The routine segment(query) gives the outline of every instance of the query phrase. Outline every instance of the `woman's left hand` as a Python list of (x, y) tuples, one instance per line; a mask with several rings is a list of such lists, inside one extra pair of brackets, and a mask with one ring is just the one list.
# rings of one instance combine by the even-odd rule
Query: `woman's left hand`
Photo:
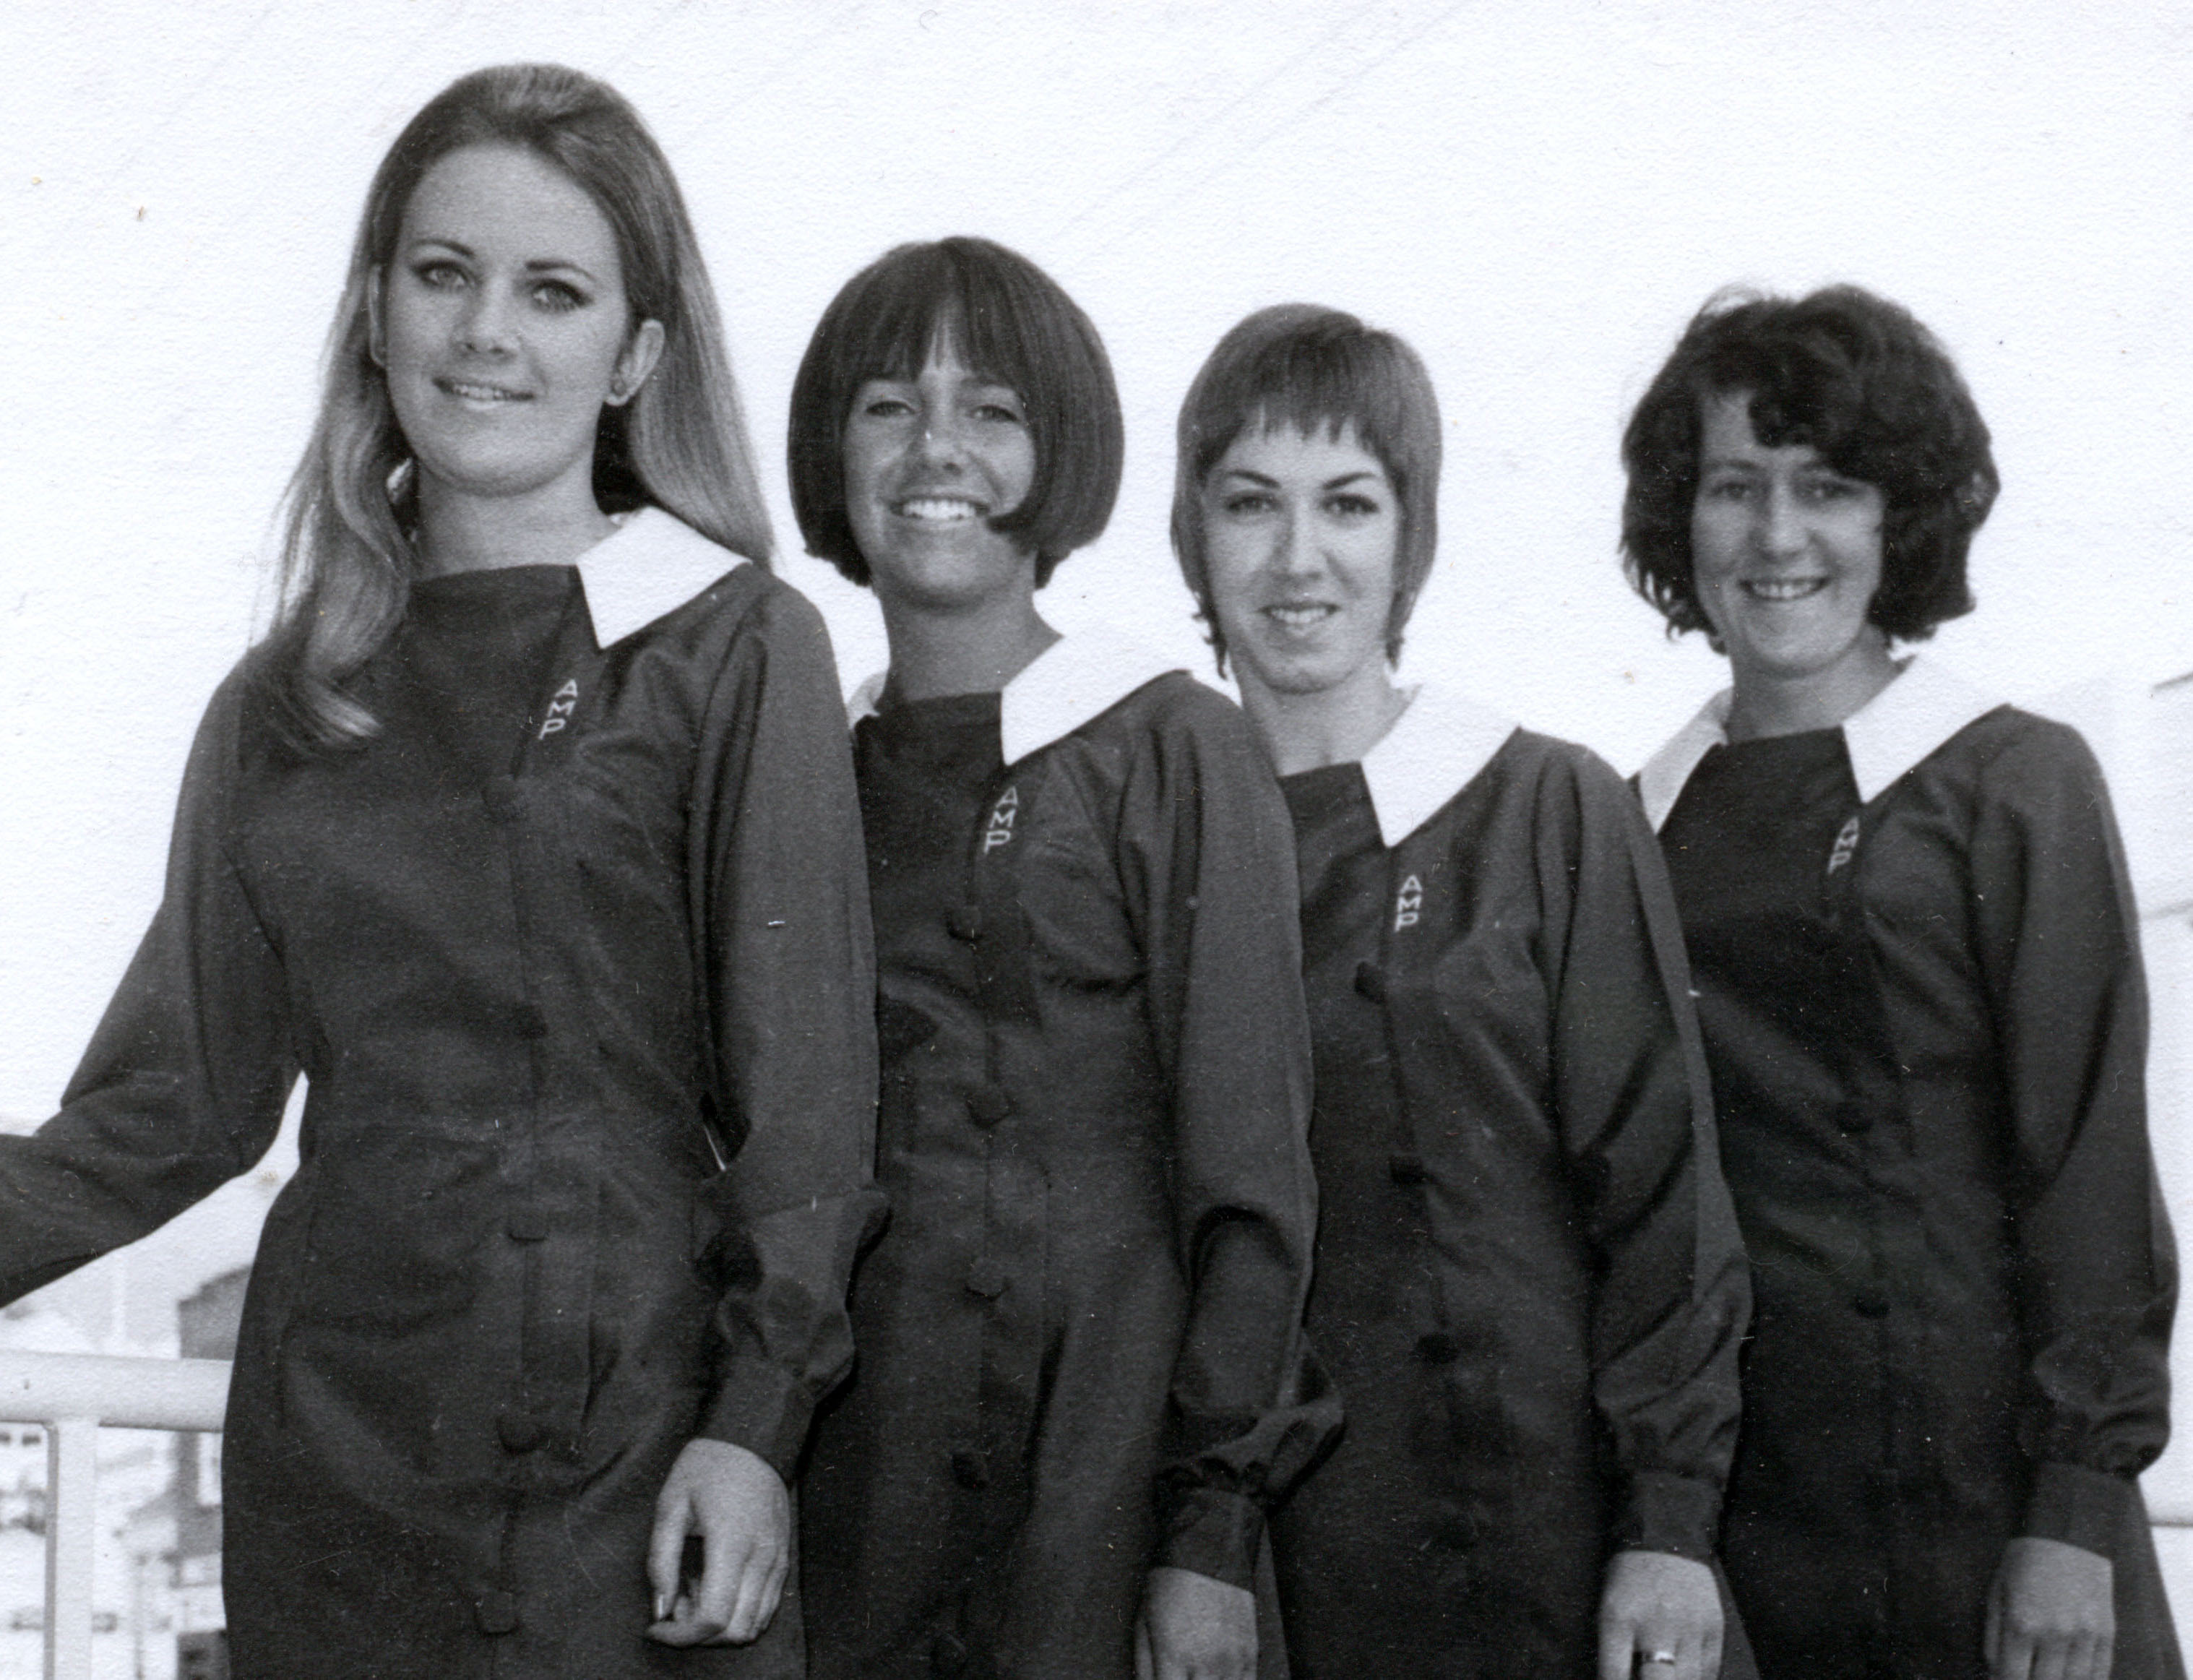
[(1599, 1680), (1715, 1680), (1721, 1664), (1723, 1630), (1720, 1597), (1711, 1570), (1704, 1564), (1668, 1553), (1644, 1551), (1618, 1552), (1609, 1565), (1600, 1610)]
[(1135, 1637), (1136, 1680), (1254, 1680), (1257, 1667), (1257, 1637), (1254, 1596), (1248, 1591), (1188, 1569), (1161, 1566), (1150, 1571)]
[[(784, 1482), (767, 1463), (745, 1448), (698, 1437), (685, 1444), (658, 1495), (648, 1564), (656, 1615), (647, 1636), (667, 1645), (744, 1644), (765, 1631), (777, 1608), (791, 1556), (790, 1504)], [(703, 1541), (703, 1574), (694, 1582), (681, 1579), (684, 1543), (696, 1535)]]
[(2111, 1560), (2079, 1546), (2038, 1537), (2023, 1536), (2008, 1540), (1988, 1597), (1985, 1637), (1986, 1656), (1992, 1680), (2107, 1680), (2112, 1666), (2114, 1637), (2114, 1573)]

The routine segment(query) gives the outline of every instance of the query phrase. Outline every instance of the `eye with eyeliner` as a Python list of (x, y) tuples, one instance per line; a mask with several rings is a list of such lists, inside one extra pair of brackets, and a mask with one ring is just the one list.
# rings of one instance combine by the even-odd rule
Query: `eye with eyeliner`
[(591, 301), (588, 296), (570, 283), (559, 280), (543, 280), (535, 283), (531, 289), (531, 295), (538, 307), (551, 313), (565, 313), (582, 307)]
[(1251, 518), (1271, 513), (1274, 507), (1274, 498), (1267, 492), (1258, 490), (1239, 490), (1225, 495), (1219, 503), (1222, 513), (1236, 519)]
[(470, 276), (461, 266), (446, 258), (438, 257), (420, 261), (413, 265), (411, 272), (419, 283), (434, 290), (457, 290), (470, 284)]

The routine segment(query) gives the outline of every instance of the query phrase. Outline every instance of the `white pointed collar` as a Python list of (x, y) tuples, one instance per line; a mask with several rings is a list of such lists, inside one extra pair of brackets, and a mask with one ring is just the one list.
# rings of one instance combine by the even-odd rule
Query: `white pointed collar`
[[(1859, 798), (1869, 803), (1966, 725), (2003, 703), (1999, 697), (1983, 691), (1936, 662), (1914, 655), (1894, 679), (1841, 725)], [(1659, 829), (1700, 761), (1714, 746), (1724, 743), (1732, 691), (1721, 691), (1639, 771), (1639, 788), (1651, 826)]]
[(1425, 685), (1416, 689), (1401, 714), (1360, 762), (1383, 845), (1391, 850), (1429, 820), (1479, 773), (1515, 731), (1516, 724), (1456, 692)]
[[(1110, 631), (1097, 627), (1061, 637), (1008, 682), (999, 697), (1002, 760), (1008, 766), (1072, 732), (1157, 676), (1183, 668)], [(876, 714), (888, 673), (877, 673), (857, 686), (848, 703), (850, 724)]]
[(627, 516), (615, 532), (580, 555), (575, 561), (598, 646), (605, 649), (682, 606), (732, 570), (747, 562), (746, 558), (724, 548), (659, 507), (645, 507)]

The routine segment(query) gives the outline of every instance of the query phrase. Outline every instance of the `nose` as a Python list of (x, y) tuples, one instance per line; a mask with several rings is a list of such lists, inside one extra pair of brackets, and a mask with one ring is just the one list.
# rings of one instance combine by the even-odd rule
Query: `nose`
[(1291, 507), (1285, 509), (1274, 536), (1271, 559), (1274, 571), (1291, 578), (1314, 576), (1322, 569), (1324, 560), (1313, 521)]
[(513, 307), (496, 286), (481, 285), (471, 293), (458, 327), (460, 342), (466, 351), (482, 355), (507, 354), (515, 347), (516, 327)]
[(949, 404), (930, 409), (922, 416), (919, 441), (919, 457), (925, 465), (956, 468), (965, 464), (967, 457), (967, 440), (959, 416)]
[(1793, 555), (1803, 550), (1809, 538), (1809, 528), (1793, 487), (1778, 483), (1771, 488), (1761, 511), (1759, 537), (1765, 552), (1776, 556)]

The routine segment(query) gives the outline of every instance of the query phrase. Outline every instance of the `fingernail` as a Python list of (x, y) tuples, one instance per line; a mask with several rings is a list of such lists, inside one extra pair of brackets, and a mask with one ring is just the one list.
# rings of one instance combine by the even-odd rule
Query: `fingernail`
[(653, 1602), (654, 1620), (660, 1621), (667, 1619), (669, 1612), (669, 1597), (667, 1594), (659, 1592), (655, 1595)]

